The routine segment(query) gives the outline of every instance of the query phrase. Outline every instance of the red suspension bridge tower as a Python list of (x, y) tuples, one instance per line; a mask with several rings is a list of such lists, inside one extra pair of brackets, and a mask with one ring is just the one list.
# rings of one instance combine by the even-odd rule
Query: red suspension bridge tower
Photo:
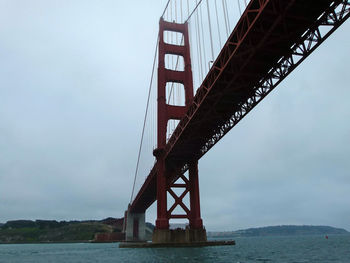
[[(189, 172), (188, 179), (184, 176), (183, 171), (171, 163), (167, 163), (165, 159), (165, 152), (167, 128), (168, 121), (173, 119), (180, 120), (185, 116), (187, 111), (193, 100), (193, 86), (190, 51), (190, 45), (187, 22), (182, 24), (164, 21), (161, 17), (159, 24), (159, 48), (158, 79), (157, 112), (158, 116), (157, 125), (157, 148), (153, 153), (157, 160), (157, 213), (156, 228), (153, 235), (153, 242), (171, 242), (176, 239), (185, 242), (189, 242), (206, 241), (206, 233), (203, 227), (200, 211), (200, 205), (198, 175), (198, 159), (190, 160), (187, 164)], [(183, 106), (166, 104), (166, 89), (167, 83), (179, 83), (183, 85), (185, 96), (185, 105)], [(182, 56), (184, 60), (184, 70), (182, 71), (167, 69), (165, 66), (165, 55), (173, 55)], [(183, 231), (173, 231), (169, 230), (169, 219), (188, 219), (190, 227)], [(177, 45), (165, 43), (164, 39), (164, 35), (166, 31), (174, 32), (182, 34), (184, 41), (184, 45)], [(168, 192), (174, 199), (174, 203), (168, 210), (167, 196)], [(190, 207), (186, 206), (183, 200), (188, 193), (190, 197)], [(179, 205), (185, 213), (175, 215), (174, 211)], [(174, 188), (180, 188), (184, 190), (180, 196), (175, 193)], [(177, 183), (167, 178), (180, 178), (183, 182)], [(174, 176), (170, 176), (172, 173), (180, 173)]]

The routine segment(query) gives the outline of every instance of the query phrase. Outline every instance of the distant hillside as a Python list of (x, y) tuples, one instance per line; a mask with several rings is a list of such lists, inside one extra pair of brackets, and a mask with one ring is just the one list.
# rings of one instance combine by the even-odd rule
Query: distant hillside
[(209, 232), (207, 237), (237, 237), (242, 236), (240, 237), (261, 236), (283, 236), (304, 235), (327, 235), (338, 234), (336, 235), (350, 234), (349, 232), (344, 229), (336, 228), (328, 226), (310, 226), (302, 225), (304, 226), (288, 225), (280, 226), (272, 226), (257, 228), (251, 228), (243, 230), (223, 232)]
[(53, 220), (38, 220), (34, 221), (28, 220), (19, 220), (9, 221), (1, 226), (0, 227), (0, 243), (21, 243), (54, 242), (77, 242), (93, 240), (96, 233), (121, 233), (122, 227), (123, 219), (108, 218), (98, 221), (94, 220), (88, 221), (60, 221), (60, 222)]

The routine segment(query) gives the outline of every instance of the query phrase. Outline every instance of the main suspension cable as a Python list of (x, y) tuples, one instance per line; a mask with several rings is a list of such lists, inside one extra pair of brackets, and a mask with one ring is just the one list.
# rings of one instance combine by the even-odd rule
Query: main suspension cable
[(150, 99), (151, 91), (152, 87), (153, 79), (155, 68), (157, 53), (158, 50), (159, 34), (157, 40), (156, 45), (155, 52), (154, 56), (152, 72), (151, 77), (149, 88), (147, 101), (145, 114), (144, 117), (142, 132), (141, 138), (138, 155), (137, 161), (134, 178), (130, 202), (131, 203), (133, 199), (133, 196), (135, 188), (136, 179), (138, 171), (140, 158), (143, 142), (144, 135), (147, 117)]
[(162, 19), (164, 15), (167, 10), (169, 4), (171, 0), (168, 0), (168, 1), (163, 12), (161, 16)]
[(195, 11), (196, 11), (200, 4), (201, 4), (202, 0), (200, 0), (196, 5), (192, 12), (191, 13), (186, 20), (185, 23), (188, 22), (188, 21), (191, 17)]

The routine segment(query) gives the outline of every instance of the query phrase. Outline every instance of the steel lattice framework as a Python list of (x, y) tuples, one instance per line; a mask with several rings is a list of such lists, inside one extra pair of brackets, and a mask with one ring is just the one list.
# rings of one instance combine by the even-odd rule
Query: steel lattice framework
[(258, 84), (253, 89), (255, 93), (242, 104), (240, 109), (235, 112), (228, 121), (226, 121), (210, 139), (206, 143), (201, 149), (200, 152), (201, 156), (207, 152), (229, 131), (242, 119), (261, 101), (283, 80), (300, 64), (330, 35), (350, 16), (350, 1), (334, 1), (332, 4), (313, 26), (307, 30), (299, 41), (292, 46), (287, 54), (281, 58), (277, 64), (270, 70), (267, 76), (260, 80)]
[[(167, 178), (171, 182), (175, 181), (188, 167), (189, 160), (198, 160), (207, 152), (260, 102), (338, 28), (350, 17), (350, 0), (322, 0), (314, 1), (292, 0), (252, 0), (249, 4), (217, 58), (194, 98), (185, 115), (181, 120), (165, 147), (165, 158), (167, 167), (174, 172)], [(132, 211), (145, 211), (156, 199), (156, 177), (157, 173), (154, 166), (131, 206)]]

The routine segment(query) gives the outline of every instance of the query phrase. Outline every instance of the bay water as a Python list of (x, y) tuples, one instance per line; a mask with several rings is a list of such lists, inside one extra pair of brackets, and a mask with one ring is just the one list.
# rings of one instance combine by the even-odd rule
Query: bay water
[(285, 262), (296, 263), (315, 262), (322, 263), (335, 262), (350, 263), (350, 235), (332, 235), (327, 239), (323, 236), (301, 236), (279, 237), (247, 237), (235, 238), (236, 242), (236, 246), (219, 246), (213, 247), (191, 248), (119, 248), (117, 243), (108, 243), (104, 244), (90, 243), (41, 244), (4, 244), (0, 245), (0, 263), (38, 263), (79, 262), (83, 263), (88, 262), (114, 263), (125, 262), (138, 262), (142, 263), (155, 262), (169, 263), (190, 262), (261, 262)]

